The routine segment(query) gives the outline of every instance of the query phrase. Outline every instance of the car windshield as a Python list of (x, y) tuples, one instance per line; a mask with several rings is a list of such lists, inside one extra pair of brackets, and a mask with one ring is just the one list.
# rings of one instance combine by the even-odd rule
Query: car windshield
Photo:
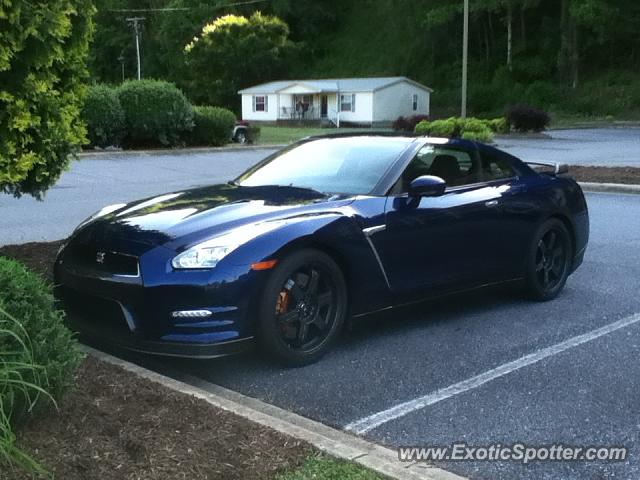
[(243, 186), (256, 186), (275, 185), (308, 188), (325, 193), (356, 194), (366, 194), (370, 193), (404, 150), (409, 146), (411, 139), (367, 136), (343, 138), (326, 138), (309, 141), (293, 147), (278, 154), (268, 162), (250, 170), (241, 177), (237, 183)]

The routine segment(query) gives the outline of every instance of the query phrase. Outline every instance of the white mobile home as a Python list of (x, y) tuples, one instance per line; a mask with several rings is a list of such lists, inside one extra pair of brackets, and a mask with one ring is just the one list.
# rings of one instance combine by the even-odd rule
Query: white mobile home
[(386, 77), (382, 78), (362, 78), (274, 81), (238, 91), (242, 99), (242, 120), (271, 122), (284, 121), (327, 121), (336, 125), (347, 123), (372, 125), (387, 124), (401, 116), (428, 115), (429, 111), (431, 89), (405, 77)]

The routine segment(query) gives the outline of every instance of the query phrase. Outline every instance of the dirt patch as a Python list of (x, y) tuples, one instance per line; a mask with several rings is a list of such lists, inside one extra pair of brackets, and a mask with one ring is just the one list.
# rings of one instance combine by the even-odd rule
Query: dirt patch
[[(32, 421), (18, 431), (19, 445), (36, 458), (58, 479), (71, 480), (176, 479), (269, 479), (281, 471), (299, 466), (313, 453), (310, 447), (294, 439), (248, 421), (231, 413), (216, 408), (197, 398), (175, 392), (137, 376), (120, 368), (88, 357), (80, 369), (76, 388), (61, 401), (58, 411)], [(31, 477), (2, 469), (0, 479), (25, 480)]]
[(53, 242), (37, 242), (18, 245), (11, 245), (0, 247), (0, 256), (4, 256), (18, 260), (25, 264), (31, 270), (41, 275), (49, 281), (53, 281), (53, 266), (57, 252), (63, 242), (61, 241)]
[(609, 167), (575, 166), (569, 166), (569, 175), (581, 182), (611, 183), (628, 184), (640, 184), (640, 168), (632, 167)]

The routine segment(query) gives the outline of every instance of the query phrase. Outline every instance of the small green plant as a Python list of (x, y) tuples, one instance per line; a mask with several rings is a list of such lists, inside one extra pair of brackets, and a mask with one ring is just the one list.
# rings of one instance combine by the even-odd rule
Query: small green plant
[(193, 108), (183, 93), (176, 86), (169, 82), (153, 80), (143, 80), (139, 81), (129, 81), (122, 84), (117, 91), (120, 102), (125, 114), (125, 121), (126, 129), (125, 144), (130, 147), (165, 146), (176, 146), (181, 144), (186, 133), (193, 129)]
[(15, 404), (16, 397), (21, 398), (21, 403), (27, 406), (29, 410), (33, 409), (41, 398), (45, 398), (55, 404), (54, 400), (42, 386), (48, 384), (46, 370), (35, 362), (33, 355), (32, 343), (27, 332), (19, 321), (0, 308), (0, 344), (11, 348), (0, 348), (0, 465), (15, 466), (20, 467), (29, 473), (42, 474), (46, 473), (42, 467), (31, 457), (16, 446), (16, 436), (12, 428), (13, 413), (12, 408)]
[(194, 108), (194, 121), (195, 125), (193, 130), (189, 136), (190, 144), (195, 145), (210, 146), (219, 146), (227, 144), (230, 140), (236, 119), (234, 113), (227, 109), (219, 107), (207, 106), (198, 106)]
[(125, 115), (115, 89), (103, 84), (90, 86), (82, 111), (82, 117), (87, 126), (87, 135), (91, 146), (103, 148), (110, 146), (120, 146), (125, 132)]
[[(82, 355), (72, 334), (63, 323), (63, 313), (56, 310), (50, 288), (38, 275), (29, 271), (20, 263), (0, 256), (0, 307), (14, 318), (19, 319), (20, 330), (24, 330), (30, 339), (31, 350), (27, 356), (14, 355), (10, 357), (12, 362), (42, 365), (42, 372), (37, 376), (31, 376), (25, 372), (23, 381), (40, 386), (49, 392), (54, 399), (58, 399), (75, 382), (75, 373), (82, 359)], [(13, 393), (9, 395), (0, 394), (5, 410), (11, 412), (11, 421), (18, 421), (34, 409), (28, 399)], [(0, 352), (21, 352), (14, 340), (15, 336), (0, 336)]]

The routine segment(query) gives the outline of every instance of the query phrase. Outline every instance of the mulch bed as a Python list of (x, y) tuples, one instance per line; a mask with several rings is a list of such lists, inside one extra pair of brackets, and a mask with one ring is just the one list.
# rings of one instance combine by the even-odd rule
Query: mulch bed
[(582, 166), (577, 166), (571, 165), (569, 168), (569, 175), (579, 181), (586, 182), (608, 183), (631, 184), (640, 184), (640, 168), (634, 167), (604, 167)]
[[(300, 466), (314, 451), (310, 446), (284, 435), (212, 406), (204, 401), (188, 395), (177, 393), (117, 367), (87, 356), (78, 373), (77, 386), (61, 400), (58, 410), (31, 420), (18, 431), (19, 444), (60, 480), (98, 480), (271, 479), (279, 472)], [(50, 242), (1, 247), (0, 254), (23, 261), (29, 268), (51, 279), (51, 265), (61, 242)], [(31, 477), (0, 464), (0, 480), (25, 480)]]

